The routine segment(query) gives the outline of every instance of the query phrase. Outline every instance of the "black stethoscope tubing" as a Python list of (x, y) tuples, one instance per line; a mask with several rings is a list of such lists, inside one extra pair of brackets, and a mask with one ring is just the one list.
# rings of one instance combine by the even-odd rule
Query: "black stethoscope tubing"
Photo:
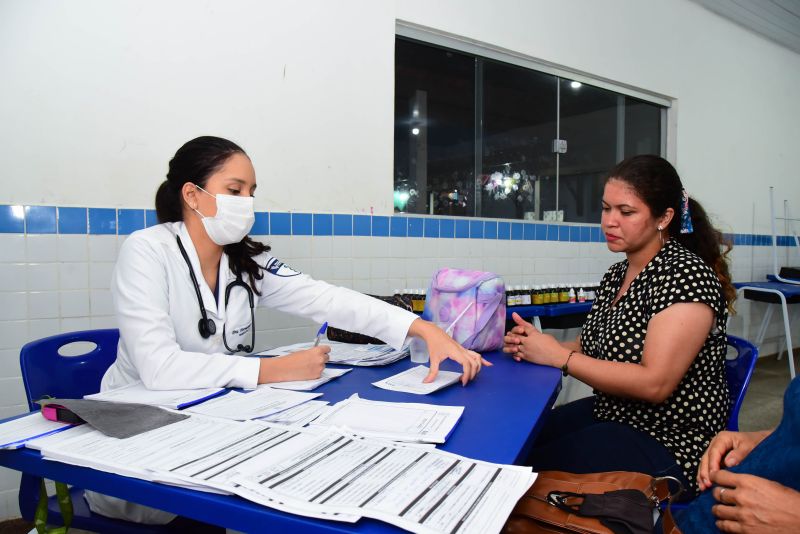
[[(202, 338), (206, 339), (216, 333), (216, 325), (212, 319), (208, 318), (206, 310), (204, 306), (198, 282), (189, 258), (180, 238), (176, 235), (177, 244), (189, 270), (190, 277), (196, 294), (201, 315), (201, 318), (198, 323), (198, 331)], [(251, 352), (255, 343), (254, 304), (254, 296), (251, 287), (243, 281), (241, 275), (237, 273), (237, 278), (228, 284), (225, 291), (225, 303), (226, 309), (231, 290), (238, 286), (244, 288), (247, 293), (250, 307), (251, 317), (250, 330), (251, 328), (251, 341), (250, 345), (238, 344), (235, 350), (229, 347), (227, 342), (224, 325), (223, 328), (223, 343), (226, 349), (231, 353), (240, 352)]]

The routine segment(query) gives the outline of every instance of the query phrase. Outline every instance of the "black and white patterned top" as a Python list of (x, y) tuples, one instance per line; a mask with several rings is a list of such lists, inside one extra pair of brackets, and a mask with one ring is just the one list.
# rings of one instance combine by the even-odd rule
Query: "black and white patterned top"
[(714, 325), (698, 355), (673, 393), (661, 404), (623, 398), (597, 391), (593, 415), (599, 420), (622, 422), (651, 435), (671, 451), (689, 481), (696, 484), (696, 475), (700, 459), (714, 435), (724, 428), (729, 413), (729, 396), (725, 374), (727, 309), (720, 282), (714, 271), (697, 256), (672, 239), (658, 253), (637, 276), (615, 306), (611, 305), (619, 291), (628, 266), (627, 260), (612, 265), (602, 280), (600, 290), (581, 332), (581, 343), (584, 354), (607, 361), (641, 363), (649, 320), (675, 302), (701, 302), (711, 307), (715, 315)]

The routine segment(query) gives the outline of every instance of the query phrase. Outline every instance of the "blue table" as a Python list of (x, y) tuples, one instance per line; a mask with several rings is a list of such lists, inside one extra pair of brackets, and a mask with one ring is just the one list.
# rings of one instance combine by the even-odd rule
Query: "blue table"
[(738, 293), (743, 293), (744, 299), (762, 302), (769, 304), (763, 318), (757, 335), (755, 339), (755, 345), (759, 348), (766, 334), (767, 328), (772, 317), (774, 308), (770, 304), (780, 304), (783, 317), (786, 344), (791, 378), (795, 378), (795, 370), (791, 334), (791, 323), (788, 311), (788, 304), (800, 303), (800, 285), (776, 281), (775, 277), (770, 275), (767, 282), (746, 282), (734, 283)]
[[(321, 399), (333, 403), (344, 399), (357, 392), (362, 398), (403, 402), (424, 402), (445, 405), (462, 405), (466, 407), (462, 418), (442, 448), (447, 451), (490, 462), (513, 463), (526, 457), (560, 389), (561, 377), (560, 370), (513, 360), (500, 352), (485, 354), (494, 366), (483, 370), (477, 379), (465, 387), (455, 385), (427, 396), (398, 393), (375, 388), (371, 383), (402, 371), (412, 365), (408, 358), (385, 367), (359, 368), (317, 389), (325, 395)], [(0, 451), (0, 465), (13, 469), (56, 480), (244, 532), (259, 532), (268, 529), (273, 532), (357, 532), (386, 533), (403, 531), (388, 524), (365, 518), (353, 525), (307, 518), (273, 510), (234, 496), (222, 496), (153, 483), (94, 470), (43, 460), (38, 452), (26, 449), (11, 451)], [(459, 365), (447, 361), (442, 369), (459, 370)]]

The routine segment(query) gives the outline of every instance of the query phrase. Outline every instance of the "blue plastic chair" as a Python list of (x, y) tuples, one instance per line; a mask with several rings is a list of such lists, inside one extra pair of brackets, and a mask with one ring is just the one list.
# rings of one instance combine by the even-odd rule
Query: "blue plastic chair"
[[(22, 377), (30, 410), (39, 410), (39, 405), (35, 402), (45, 396), (60, 398), (81, 398), (85, 395), (99, 392), (101, 380), (106, 371), (116, 358), (119, 332), (116, 328), (75, 332), (56, 335), (27, 343), (21, 350), (20, 361)], [(74, 513), (72, 527), (102, 533), (111, 532), (123, 534), (156, 534), (169, 532), (162, 527), (136, 523), (108, 518), (91, 512), (83, 496), (84, 489), (70, 487)], [(32, 521), (39, 498), (40, 477), (22, 473), (19, 494), (19, 507), (24, 520)], [(76, 342), (89, 342), (97, 345), (85, 354), (75, 356), (63, 356), (58, 352), (61, 347)], [(48, 504), (48, 523), (55, 525), (64, 524), (55, 497), (50, 497)]]
[[(739, 431), (738, 421), (739, 413), (749, 385), (758, 357), (758, 350), (756, 346), (747, 340), (728, 334), (726, 343), (737, 351), (736, 358), (726, 359), (725, 368), (731, 406), (726, 429), (730, 431)], [(676, 512), (687, 508), (691, 501), (672, 504), (672, 511)]]

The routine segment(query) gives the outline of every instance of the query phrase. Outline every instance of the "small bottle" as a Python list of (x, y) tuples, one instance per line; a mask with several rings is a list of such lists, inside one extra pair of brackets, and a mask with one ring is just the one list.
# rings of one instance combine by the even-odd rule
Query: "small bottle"
[(532, 304), (539, 305), (543, 304), (543, 293), (541, 285), (535, 285), (532, 296)]
[(423, 311), (422, 290), (420, 289), (415, 289), (412, 298), (412, 307), (413, 311), (418, 313)]
[(514, 305), (519, 307), (522, 303), (521, 286), (517, 285), (518, 286), (514, 286)]
[(575, 288), (570, 287), (568, 294), (568, 302), (571, 303), (575, 303), (576, 301), (576, 293), (574, 289)]
[(569, 301), (569, 290), (567, 285), (565, 284), (561, 284), (559, 288), (559, 302), (562, 303), (568, 303)]
[(550, 287), (550, 303), (553, 304), (558, 304), (559, 302), (559, 293), (558, 286), (555, 284), (551, 284)]
[(507, 285), (505, 294), (506, 296), (506, 306), (508, 307), (512, 307), (515, 305), (514, 302), (513, 286), (508, 286)]
[(522, 303), (523, 306), (527, 306), (531, 305), (532, 301), (531, 297), (530, 286), (526, 284), (523, 287), (521, 295)]
[(580, 287), (578, 292), (577, 295), (577, 299), (579, 303), (583, 303), (586, 302), (587, 298), (586, 293), (583, 288), (584, 287)]

